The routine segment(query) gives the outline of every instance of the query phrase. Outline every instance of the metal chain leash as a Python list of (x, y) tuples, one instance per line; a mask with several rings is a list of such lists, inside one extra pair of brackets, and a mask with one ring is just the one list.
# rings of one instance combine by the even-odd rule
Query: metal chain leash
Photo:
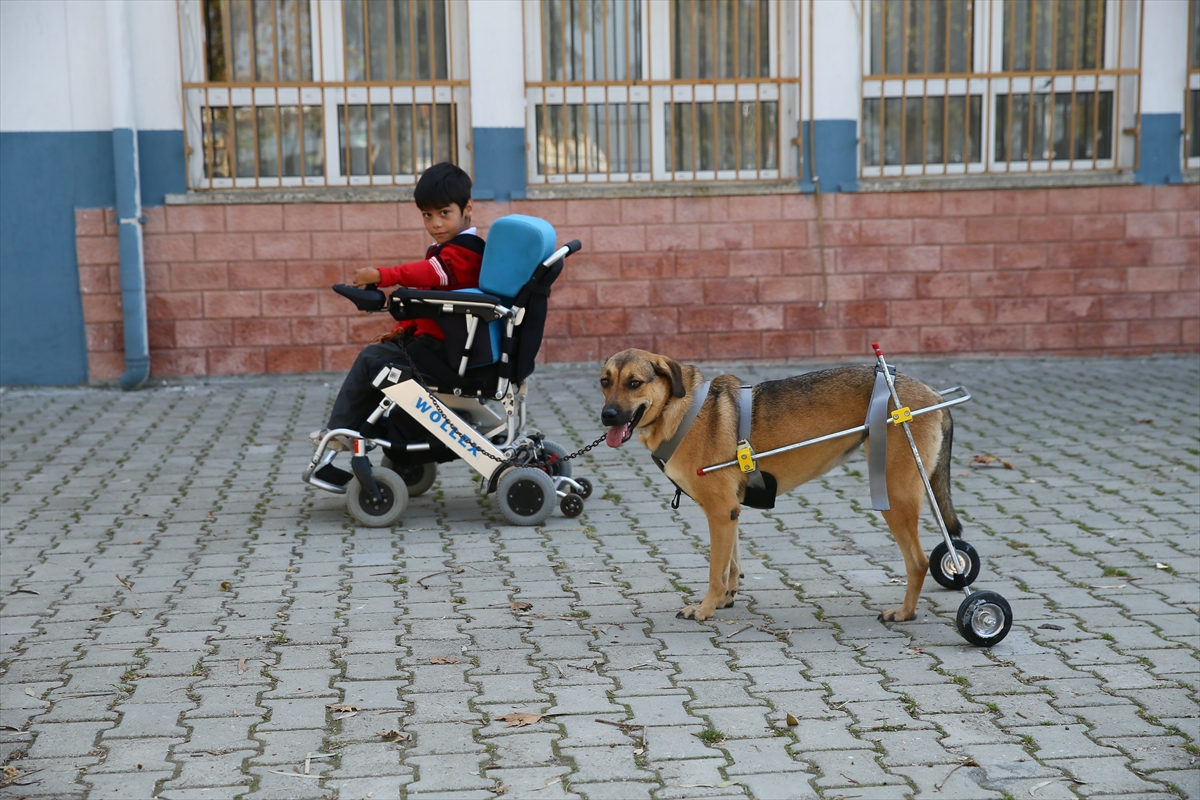
[(478, 452), (502, 466), (549, 466), (559, 461), (568, 461), (590, 451), (606, 438), (607, 434), (603, 434), (591, 443), (571, 454), (562, 456), (551, 455), (549, 459), (532, 461), (519, 464), (511, 458), (500, 458), (481, 448), (477, 447), (476, 443), (458, 429), (451, 420), (448, 409), (443, 406), (437, 398), (436, 393), (425, 384), (415, 363), (402, 340), (405, 337), (398, 337), (394, 341), (401, 350), (412, 369), (412, 379), (427, 392), (433, 404), (449, 425), (451, 434), (457, 436), (466, 443), (476, 448)]

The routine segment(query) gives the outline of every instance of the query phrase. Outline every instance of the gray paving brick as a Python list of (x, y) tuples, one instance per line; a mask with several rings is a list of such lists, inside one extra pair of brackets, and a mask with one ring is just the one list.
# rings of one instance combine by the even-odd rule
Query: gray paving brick
[(29, 759), (59, 759), (86, 756), (92, 753), (99, 734), (112, 728), (112, 723), (105, 721), (82, 721), (49, 723), (35, 728), (36, 738), (27, 750)]
[[(23, 729), (0, 738), (0, 754), (18, 764), (51, 767), (28, 796), (98, 798), (120, 787), (147, 796), (163, 778), (163, 798), (201, 798), (224, 786), (255, 798), (344, 796), (491, 797), (499, 784), (515, 797), (899, 797), (1089, 796), (1155, 798), (1200, 795), (1185, 743), (1200, 741), (1200, 707), (1195, 698), (1200, 635), (1194, 612), (1200, 577), (1177, 566), (1199, 558), (1196, 461), (1178, 443), (1196, 440), (1193, 386), (1200, 382), (1200, 358), (1174, 356), (1143, 359), (913, 359), (905, 368), (934, 383), (969, 385), (976, 399), (956, 412), (955, 499), (969, 538), (985, 559), (978, 587), (1000, 591), (1013, 606), (1015, 625), (1006, 641), (986, 651), (965, 645), (952, 624), (961, 596), (927, 583), (915, 622), (883, 626), (874, 616), (900, 598), (901, 560), (881, 519), (867, 508), (862, 456), (762, 511), (742, 515), (743, 597), (709, 624), (678, 620), (673, 614), (707, 582), (705, 521), (693, 503), (671, 510), (669, 489), (638, 446), (590, 451), (575, 466), (600, 488), (578, 521), (552, 516), (540, 530), (504, 525), (461, 464), (444, 464), (435, 491), (413, 502), (407, 519), (393, 531), (352, 527), (339, 498), (303, 488), (294, 477), (309, 454), (302, 435), (327, 412), (340, 376), (213, 379), (124, 393), (93, 389), (5, 390), (3, 417), (26, 420), (1, 453), (0, 643), (6, 672), (0, 686), (0, 719)], [(547, 435), (572, 449), (591, 439), (595, 367), (539, 365), (529, 411)], [(1120, 387), (1134, 381), (1151, 426), (1123, 422)], [(292, 776), (301, 755), (322, 746), (339, 755), (320, 764), (325, 780)], [(728, 368), (752, 382), (798, 371), (803, 365), (738, 365)], [(102, 611), (133, 607), (114, 571), (131, 580), (143, 613), (94, 620)], [(1001, 453), (1017, 470), (967, 469), (972, 453)], [(113, 442), (136, 442), (116, 472), (95, 457)], [(497, 715), (554, 712), (533, 725), (506, 729)], [(81, 754), (40, 760), (18, 757), (39, 744)], [(335, 720), (325, 705), (338, 700), (365, 706), (356, 716)], [(44, 420), (47, 403), (69, 409), (70, 431)], [(148, 437), (129, 437), (123, 428), (145, 419), (156, 421)], [(728, 738), (712, 747), (694, 735), (711, 725)], [(418, 581), (451, 561), (465, 571)], [(533, 602), (532, 614), (513, 615), (511, 599)], [(457, 655), (456, 665), (430, 665), (432, 655)], [(946, 775), (966, 756), (982, 764)], [(23, 456), (36, 439), (39, 458)], [(388, 729), (409, 737), (385, 742)]]

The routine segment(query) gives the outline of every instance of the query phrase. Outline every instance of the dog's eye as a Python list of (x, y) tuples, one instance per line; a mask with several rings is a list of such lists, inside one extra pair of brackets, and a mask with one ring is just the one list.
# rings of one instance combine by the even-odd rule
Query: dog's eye
[(600, 385), (604, 388), (608, 388), (611, 384), (610, 380), (607, 376), (600, 378)]
[(636, 379), (631, 379), (628, 384), (629, 388), (636, 389), (643, 385), (643, 381)]

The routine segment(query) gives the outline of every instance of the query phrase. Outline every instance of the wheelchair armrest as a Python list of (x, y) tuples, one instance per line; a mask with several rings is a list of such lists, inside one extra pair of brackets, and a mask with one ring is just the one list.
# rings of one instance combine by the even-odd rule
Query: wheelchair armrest
[(405, 319), (414, 316), (424, 316), (431, 312), (476, 316), (486, 323), (509, 315), (512, 311), (502, 303), (501, 298), (479, 292), (420, 290), (400, 287), (392, 293), (389, 303), (389, 310), (395, 319)]
[(384, 292), (373, 286), (369, 288), (362, 288), (341, 284), (335, 284), (332, 288), (337, 293), (351, 300), (359, 310), (371, 312), (382, 311), (386, 307), (387, 299)]

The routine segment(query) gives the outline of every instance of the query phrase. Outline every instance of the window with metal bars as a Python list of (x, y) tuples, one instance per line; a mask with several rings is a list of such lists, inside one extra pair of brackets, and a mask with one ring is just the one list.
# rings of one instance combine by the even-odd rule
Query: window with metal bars
[(798, 132), (799, 82), (798, 37), (784, 38), (783, 26), (796, 33), (798, 4), (756, 0), (529, 0), (525, 4), (530, 149), (537, 152), (529, 167), (529, 183), (593, 183), (645, 181), (756, 180), (797, 176), (799, 159), (794, 143)]
[(1188, 49), (1188, 65), (1187, 88), (1185, 94), (1185, 164), (1188, 169), (1200, 169), (1200, 2), (1196, 0), (1189, 0)]
[(864, 177), (1121, 169), (1134, 166), (1135, 142), (1121, 142), (1121, 132), (1135, 128), (1138, 85), (1137, 4), (1126, 0), (869, 0), (864, 18), (863, 129), (861, 171)]
[(465, 2), (452, 0), (179, 0), (185, 79), (185, 131), (188, 141), (189, 186), (193, 189), (412, 184), (423, 169), (439, 161), (469, 162), (468, 83), (466, 79)]

